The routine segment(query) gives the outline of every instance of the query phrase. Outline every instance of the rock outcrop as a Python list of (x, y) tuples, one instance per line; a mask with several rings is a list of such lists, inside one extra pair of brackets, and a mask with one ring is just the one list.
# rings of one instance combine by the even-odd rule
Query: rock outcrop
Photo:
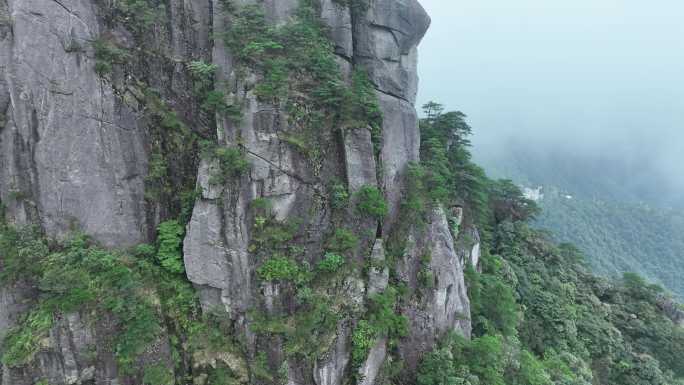
[[(383, 117), (379, 138), (374, 136), (373, 127), (321, 126), (312, 144), (295, 140), (300, 126), (284, 104), (259, 98), (254, 87), (263, 73), (239, 64), (234, 51), (214, 37), (230, 29), (234, 20), (225, 0), (169, 0), (145, 35), (129, 23), (136, 16), (89, 0), (0, 0), (0, 200), (9, 223), (37, 225), (50, 237), (65, 238), (75, 231), (83, 231), (108, 248), (124, 249), (153, 240), (154, 229), (179, 204), (150, 197), (149, 178), (160, 139), (147, 97), (151, 90), (196, 136), (217, 138), (219, 148), (239, 148), (251, 166), (247, 172), (218, 184), (212, 178), (222, 168), (218, 161), (191, 156), (171, 161), (169, 182), (173, 189), (186, 180), (197, 181), (198, 195), (187, 224), (183, 250), (185, 270), (205, 311), (219, 311), (230, 319), (236, 339), (242, 343), (247, 361), (265, 360), (266, 371), (285, 374), (290, 384), (340, 385), (354, 372), (361, 384), (376, 384), (388, 353), (389, 337), (379, 334), (363, 363), (351, 363), (352, 335), (370, 297), (387, 289), (391, 279), (387, 244), (399, 227), (409, 163), (419, 161), (420, 136), (414, 104), (417, 90), (417, 48), (431, 20), (416, 0), (371, 0), (367, 7), (349, 6), (345, 1), (323, 0), (313, 2), (331, 40), (343, 81), (351, 84), (354, 71), (366, 72), (377, 96), (377, 104)], [(416, 296), (396, 306), (409, 321), (409, 333), (399, 344), (399, 357), (407, 362), (406, 370), (414, 370), (419, 358), (443, 334), (453, 330), (470, 335), (469, 308), (463, 277), (465, 254), (476, 265), (480, 250), (471, 244), (461, 250), (442, 209), (431, 212), (426, 228), (411, 228), (411, 245), (396, 270)], [(323, 259), (339, 229), (347, 229), (358, 242), (346, 254), (351, 276), (337, 282), (325, 293), (339, 317), (328, 336), (320, 336), (320, 356), (313, 360), (286, 353), (282, 337), (254, 332), (257, 316), (280, 317), (298, 307), (288, 284), (260, 282), (259, 267), (267, 256), (259, 255), (259, 226), (286, 226), (291, 233), (281, 241), (297, 252), (298, 263), (314, 267)], [(116, 361), (105, 354), (90, 355), (87, 350), (99, 345), (107, 325), (87, 323), (87, 314), (65, 314), (54, 327), (34, 366), (2, 369), (2, 385), (24, 385), (44, 378), (51, 384), (134, 384), (136, 379), (117, 374)], [(214, 87), (241, 109), (241, 119), (206, 114), (195, 94), (186, 64), (199, 59), (215, 65)], [(0, 289), (0, 334), (9, 330), (30, 302), (34, 289), (16, 286)], [(232, 2), (235, 7), (258, 5), (271, 26), (285, 26), (297, 17), (298, 0), (240, 1)], [(378, 188), (387, 200), (388, 212), (383, 218), (361, 215), (354, 207), (363, 188)], [(95, 68), (99, 58), (95, 43), (103, 40), (117, 49), (134, 51), (127, 63), (120, 62), (106, 77)], [(347, 206), (341, 209), (330, 202), (331, 186), (339, 185), (346, 191)], [(169, 342), (162, 336), (154, 351), (161, 363), (171, 360)], [(268, 201), (268, 209), (254, 208), (255, 200)], [(424, 286), (420, 274), (430, 271), (429, 285)]]

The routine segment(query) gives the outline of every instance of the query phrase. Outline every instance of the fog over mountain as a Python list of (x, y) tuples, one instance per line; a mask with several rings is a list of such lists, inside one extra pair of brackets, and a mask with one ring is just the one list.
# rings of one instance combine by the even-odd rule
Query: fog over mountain
[(598, 194), (608, 198), (643, 201), (666, 206), (684, 204), (684, 71), (684, 26), (681, 22), (684, 4), (673, 0), (659, 0), (648, 3), (630, 0), (579, 0), (571, 2), (524, 0), (513, 2), (502, 0), (457, 1), (423, 0), (423, 4), (432, 17), (432, 26), (420, 48), (421, 85), (418, 103), (434, 100), (445, 104), (447, 109), (459, 109), (468, 115), (475, 132), (474, 150), (477, 160), (497, 176), (507, 176), (535, 183), (552, 183), (587, 195)]

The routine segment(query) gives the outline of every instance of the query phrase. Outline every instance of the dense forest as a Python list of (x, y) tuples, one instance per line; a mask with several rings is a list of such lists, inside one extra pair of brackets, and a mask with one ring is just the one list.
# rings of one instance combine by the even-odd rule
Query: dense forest
[(680, 278), (684, 270), (684, 234), (681, 230), (684, 226), (684, 213), (678, 210), (657, 208), (652, 206), (584, 199), (580, 196), (574, 196), (570, 199), (557, 191), (547, 188), (543, 199), (538, 203), (543, 209), (534, 226), (552, 231), (554, 239), (575, 244), (588, 256), (588, 261), (594, 271), (602, 275), (614, 277), (626, 272), (638, 272), (650, 280), (661, 284), (680, 298), (684, 295), (684, 284)]

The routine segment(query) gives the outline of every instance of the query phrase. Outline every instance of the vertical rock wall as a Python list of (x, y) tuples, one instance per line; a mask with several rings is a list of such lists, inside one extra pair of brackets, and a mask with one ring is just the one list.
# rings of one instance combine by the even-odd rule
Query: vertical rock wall
[[(0, 198), (9, 220), (17, 224), (38, 223), (49, 236), (64, 237), (79, 228), (109, 248), (126, 248), (150, 240), (151, 231), (164, 215), (164, 209), (144, 199), (151, 142), (144, 107), (134, 101), (134, 77), (146, 80), (194, 131), (215, 130), (221, 146), (241, 146), (252, 166), (247, 174), (217, 187), (209, 181), (219, 166), (213, 161), (202, 161), (196, 174), (200, 193), (188, 224), (183, 253), (188, 279), (195, 285), (205, 310), (222, 310), (233, 320), (238, 338), (244, 342), (249, 360), (266, 351), (269, 364), (286, 367), (289, 384), (341, 385), (352, 375), (350, 338), (365, 299), (387, 287), (388, 269), (355, 270), (349, 278), (336, 284), (345, 307), (356, 309), (343, 316), (330, 340), (320, 342), (328, 350), (313, 363), (286, 359), (279, 340), (253, 334), (250, 315), (256, 308), (274, 315), (292, 306), (288, 291), (276, 283), (261, 283), (256, 276), (258, 262), (251, 253), (255, 222), (250, 203), (257, 198), (269, 199), (276, 221), (300, 220), (295, 242), (303, 247), (303, 262), (313, 265), (322, 259), (327, 238), (340, 227), (352, 229), (362, 240), (352, 256), (361, 267), (370, 261), (384, 261), (384, 248), (400, 219), (408, 165), (419, 160), (420, 137), (414, 104), (417, 88), (417, 47), (428, 27), (430, 19), (416, 0), (373, 0), (365, 7), (349, 7), (336, 0), (319, 0), (320, 17), (328, 27), (343, 78), (350, 82), (353, 69), (365, 70), (375, 88), (383, 117), (382, 134), (377, 154), (369, 128), (326, 127), (315, 145), (323, 156), (315, 163), (287, 142), (286, 136), (296, 131), (283, 107), (258, 100), (253, 91), (257, 73), (238, 76), (233, 56), (223, 43), (210, 37), (232, 27), (221, 0), (168, 0), (165, 9), (167, 20), (141, 41), (122, 25), (108, 23), (97, 0), (0, 0)], [(410, 321), (410, 332), (398, 349), (410, 370), (441, 334), (456, 329), (469, 334), (469, 308), (463, 280), (463, 262), (443, 210), (433, 211), (426, 229), (412, 229), (413, 244), (397, 267), (398, 274), (415, 292), (422, 254), (429, 251), (436, 284), (419, 300), (408, 301), (401, 309)], [(85, 351), (103, 332), (84, 324), (77, 315), (70, 315), (56, 326), (47, 353), (38, 366), (21, 371), (2, 370), (2, 385), (30, 384), (43, 374), (54, 384), (127, 382), (118, 376), (112, 359), (96, 364), (85, 358)], [(217, 66), (216, 86), (244, 107), (241, 122), (198, 114), (185, 67), (190, 60), (208, 60)], [(382, 189), (390, 210), (382, 221), (358, 217), (351, 208), (341, 219), (334, 217), (328, 199), (330, 183), (343, 180), (351, 194), (368, 185)], [(137, 61), (125, 76), (116, 72), (105, 81), (94, 70), (93, 42), (104, 35), (123, 46), (142, 45), (155, 58)], [(379, 338), (365, 363), (355, 370), (360, 383), (380, 383), (381, 368), (389, 352), (386, 338)], [(0, 289), (0, 335), (14, 323), (23, 298), (33, 294), (20, 287)], [(236, 5), (260, 4), (272, 26), (289, 23), (299, 3), (295, 0), (239, 0)], [(158, 347), (163, 359), (169, 346), (161, 340)]]

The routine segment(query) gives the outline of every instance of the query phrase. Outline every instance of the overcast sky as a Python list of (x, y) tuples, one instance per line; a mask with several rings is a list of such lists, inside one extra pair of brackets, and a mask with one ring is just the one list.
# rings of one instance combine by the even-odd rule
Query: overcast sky
[(669, 173), (675, 172), (684, 187), (684, 139), (684, 1), (677, 0), (420, 0), (432, 18), (432, 26), (421, 45), (419, 71), (421, 79), (418, 103), (434, 100), (466, 113), (475, 131), (476, 154), (494, 151), (510, 136), (548, 147), (559, 145), (578, 151), (609, 154), (618, 157), (648, 157)]

